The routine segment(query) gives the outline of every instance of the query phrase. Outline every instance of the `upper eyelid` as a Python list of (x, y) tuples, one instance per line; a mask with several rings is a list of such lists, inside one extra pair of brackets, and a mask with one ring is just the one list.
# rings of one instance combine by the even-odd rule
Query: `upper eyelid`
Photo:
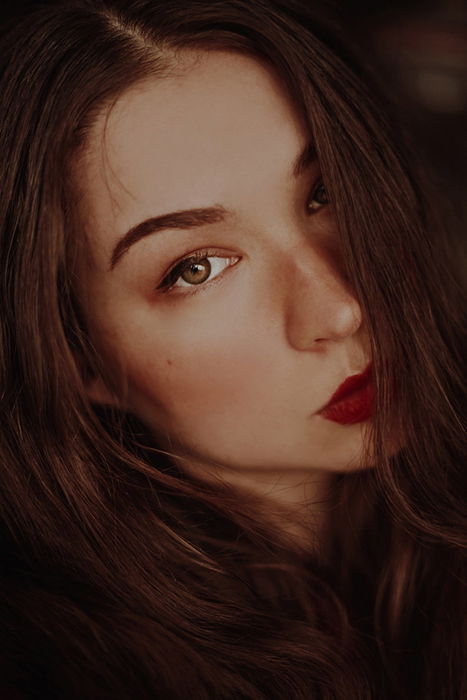
[(321, 172), (319, 172), (319, 174), (313, 179), (313, 183), (311, 187), (310, 196), (311, 196), (316, 189), (321, 185), (324, 185), (324, 182), (323, 177)]
[(324, 182), (322, 175), (320, 174), (314, 181), (307, 198), (306, 203), (308, 205), (316, 191), (322, 186), (326, 190), (326, 194), (328, 197), (327, 192), (327, 187), (325, 183)]
[(183, 266), (192, 262), (196, 262), (200, 260), (200, 256), (204, 257), (202, 258), (214, 257), (208, 253), (204, 255), (204, 251), (200, 250), (182, 257), (178, 262), (175, 262), (169, 270), (167, 274), (174, 272), (178, 268), (183, 269)]
[(219, 250), (204, 249), (202, 248), (194, 251), (190, 253), (184, 255), (172, 264), (164, 276), (168, 275), (180, 265), (192, 259), (197, 260), (209, 257), (228, 257), (232, 256), (227, 253), (220, 254)]

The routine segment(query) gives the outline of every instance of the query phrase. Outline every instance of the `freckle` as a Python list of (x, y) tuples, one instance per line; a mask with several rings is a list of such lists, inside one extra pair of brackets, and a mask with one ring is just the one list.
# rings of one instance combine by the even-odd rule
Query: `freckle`
[(168, 359), (167, 360), (167, 364), (170, 366), (172, 366), (173, 362), (172, 360)]

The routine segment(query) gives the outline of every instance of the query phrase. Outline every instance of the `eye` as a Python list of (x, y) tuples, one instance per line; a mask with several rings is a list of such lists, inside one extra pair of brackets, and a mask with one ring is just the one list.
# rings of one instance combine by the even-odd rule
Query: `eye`
[(237, 256), (221, 256), (210, 251), (200, 251), (182, 260), (173, 267), (158, 286), (158, 290), (168, 291), (173, 288), (187, 288), (201, 285), (216, 278), (227, 268), (235, 264), (240, 258)]
[(323, 181), (319, 180), (312, 193), (307, 205), (308, 211), (314, 212), (318, 210), (325, 205), (329, 204), (329, 201)]

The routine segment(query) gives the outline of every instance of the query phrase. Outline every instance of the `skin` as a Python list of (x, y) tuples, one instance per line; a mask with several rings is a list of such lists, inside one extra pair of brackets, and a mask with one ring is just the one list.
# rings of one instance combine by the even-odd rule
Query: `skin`
[[(155, 431), (162, 446), (183, 455), (182, 465), (201, 475), (220, 475), (225, 481), (273, 495), (279, 504), (320, 500), (334, 473), (359, 468), (367, 423), (342, 426), (317, 414), (344, 379), (363, 370), (370, 360), (369, 344), (359, 305), (343, 275), (337, 232), (330, 206), (322, 202), (319, 164), (315, 161), (296, 179), (291, 174), (291, 165), (308, 142), (308, 135), (286, 92), (268, 68), (251, 58), (228, 52), (186, 53), (176, 71), (132, 88), (96, 121), (87, 149), (77, 168), (87, 235), (79, 286), (93, 341), (110, 366), (120, 366), (126, 387), (112, 390), (98, 377), (87, 387), (91, 400), (118, 404), (137, 415)], [(219, 205), (229, 212), (225, 220), (188, 230), (168, 229), (147, 236), (130, 247), (111, 271), (109, 263), (115, 244), (127, 230), (148, 218), (175, 211)], [(185, 256), (208, 248), (213, 277), (202, 285), (157, 289), (172, 266)]]

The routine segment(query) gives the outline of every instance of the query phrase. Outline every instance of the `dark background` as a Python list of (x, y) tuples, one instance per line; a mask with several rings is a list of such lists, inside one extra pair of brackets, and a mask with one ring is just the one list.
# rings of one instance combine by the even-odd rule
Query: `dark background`
[[(465, 257), (467, 211), (467, 0), (331, 0), (331, 4), (368, 62), (373, 64), (398, 105), (402, 120), (412, 133), (418, 152), (425, 161), (453, 235), (453, 245), (460, 246), (459, 253)], [(48, 0), (0, 0), (0, 22), (23, 13), (35, 5), (47, 4)]]
[(467, 0), (361, 0), (347, 4), (342, 1), (338, 3), (357, 42), (381, 66), (381, 75), (397, 99), (401, 113), (430, 172), (450, 229), (453, 233), (453, 243), (462, 259), (460, 263), (462, 271), (467, 272), (467, 50)]

